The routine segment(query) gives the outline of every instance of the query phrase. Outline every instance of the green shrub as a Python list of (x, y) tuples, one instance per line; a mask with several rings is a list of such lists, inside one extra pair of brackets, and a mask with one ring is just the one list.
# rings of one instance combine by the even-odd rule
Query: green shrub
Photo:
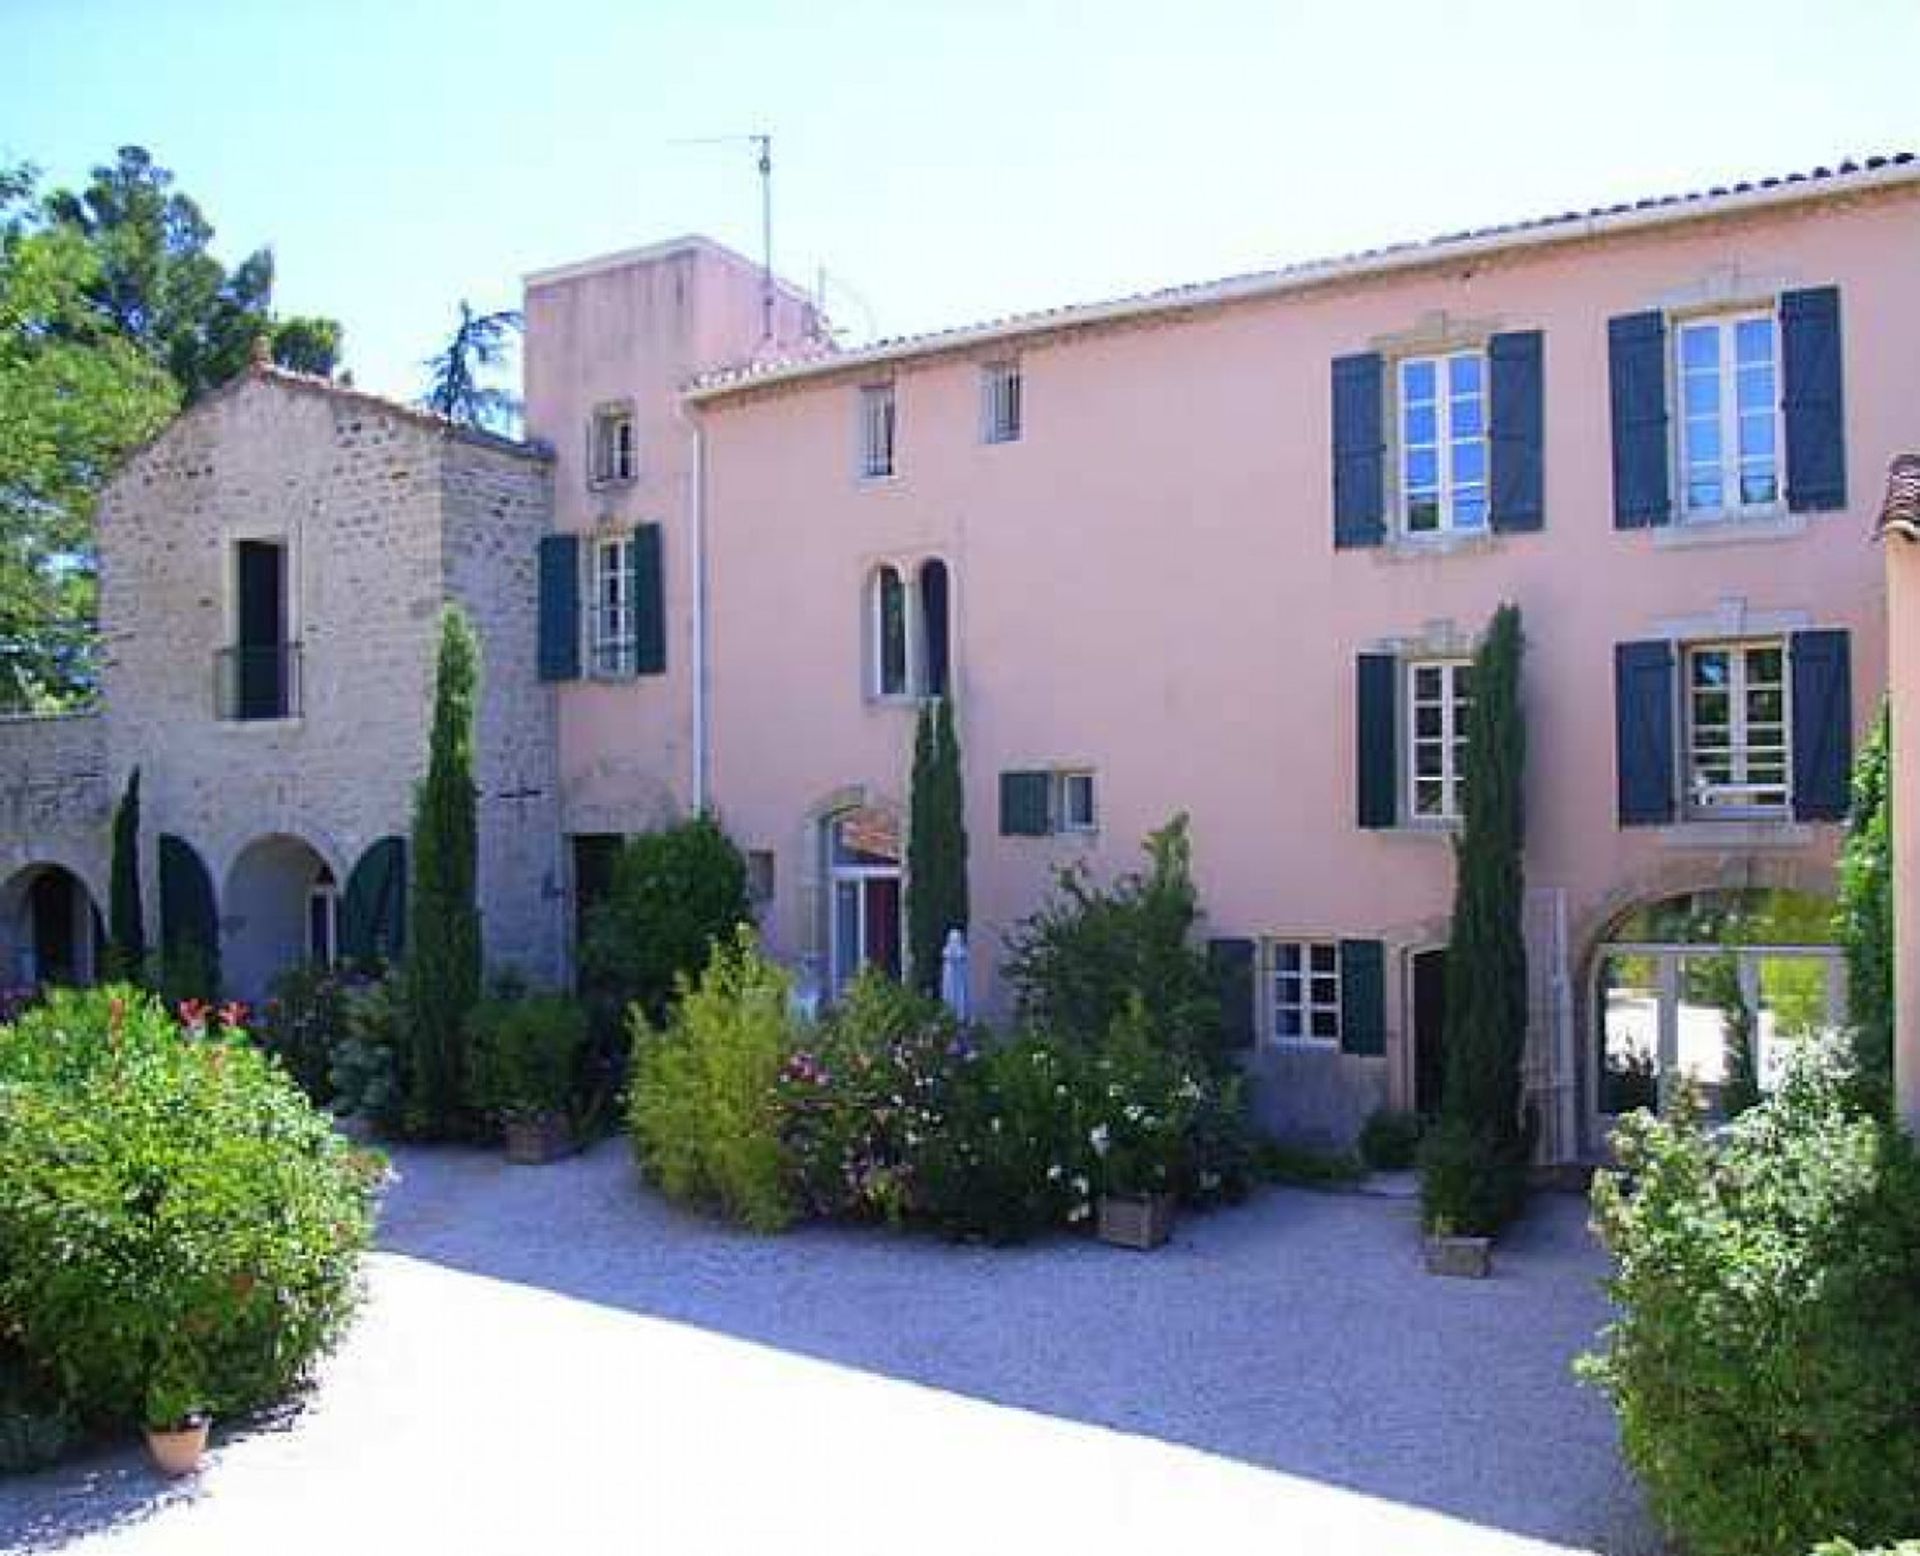
[(1791, 1061), (1781, 1091), (1714, 1135), (1702, 1127), (1698, 1097), (1681, 1087), (1668, 1116), (1629, 1115), (1614, 1135), (1621, 1171), (1599, 1175), (1594, 1188), (1595, 1221), (1617, 1265), (1609, 1289), (1619, 1315), (1581, 1371), (1610, 1395), (1619, 1413), (1626, 1452), (1645, 1483), (1655, 1514), (1699, 1556), (1798, 1556), (1835, 1531), (1872, 1543), (1920, 1529), (1920, 1419), (1913, 1380), (1920, 1375), (1920, 1165), (1906, 1137), (1851, 1105), (1852, 1075), (1831, 1048), (1812, 1043)]
[(1220, 999), (1204, 953), (1191, 939), (1200, 911), (1193, 880), (1187, 818), (1181, 814), (1147, 839), (1148, 869), (1125, 874), (1109, 888), (1096, 887), (1078, 865), (1057, 874), (1054, 898), (1010, 932), (1005, 968), (1024, 1025), (1090, 1049), (1098, 1047), (1135, 998), (1143, 1001), (1155, 1040), (1212, 1067), (1219, 1064)]
[(129, 988), (58, 993), (0, 1033), (0, 1309), (26, 1367), (50, 1382), (58, 1404), (90, 1424), (113, 1427), (138, 1424), (180, 1404), (231, 1417), (282, 1398), (341, 1333), (357, 1301), (357, 1264), (371, 1237), (378, 1174), (370, 1158), (350, 1148), (272, 1062), (235, 1030), (199, 1024), (184, 1032), (154, 999)]
[(1894, 871), (1891, 820), (1891, 712), (1883, 699), (1879, 715), (1854, 764), (1846, 839), (1840, 862), (1840, 879), (1835, 926), (1846, 956), (1848, 1017), (1853, 1030), (1854, 1055), (1863, 1094), (1874, 1107), (1886, 1107), (1891, 1096), (1894, 1040)]
[(316, 1106), (328, 1106), (334, 1099), (333, 1065), (335, 1052), (347, 1036), (347, 988), (339, 972), (309, 964), (286, 969), (273, 982), (269, 996), (256, 1011), (252, 1031), (257, 1043), (280, 1061), (294, 1081)]
[(1878, 1546), (1871, 1549), (1862, 1548), (1845, 1539), (1839, 1539), (1822, 1543), (1813, 1551), (1812, 1556), (1920, 1556), (1920, 1539), (1903, 1539), (1893, 1544)]
[(681, 979), (698, 979), (715, 947), (752, 919), (744, 858), (712, 817), (701, 816), (666, 829), (628, 840), (616, 859), (607, 898), (588, 913), (581, 956), (582, 983), (602, 1027), (617, 1030), (630, 1006), (638, 1004), (649, 1023), (662, 1024)]
[(397, 1132), (405, 1115), (401, 1060), (407, 1012), (398, 980), (391, 976), (349, 990), (343, 1004), (344, 1035), (332, 1054), (329, 1075), (334, 1111), (338, 1117), (360, 1119), (382, 1133)]
[(23, 1357), (0, 1341), (0, 1475), (25, 1473), (50, 1465), (65, 1455), (74, 1444), (78, 1431), (77, 1424), (45, 1378), (34, 1376)]
[(1257, 1159), (1258, 1140), (1249, 1115), (1244, 1076), (1227, 1069), (1219, 1074), (1201, 1077), (1201, 1095), (1192, 1103), (1187, 1122), (1187, 1134), (1176, 1187), (1182, 1203), (1195, 1209), (1242, 1202), (1259, 1175)]
[(1156, 1044), (1144, 1001), (1136, 995), (1114, 1022), (1099, 1050), (1087, 1060), (1077, 1120), (1093, 1152), (1092, 1181), (1096, 1194), (1123, 1196), (1176, 1192), (1184, 1174), (1190, 1121), (1203, 1092), (1200, 1083), (1178, 1060)]
[(1369, 1167), (1381, 1171), (1399, 1171), (1414, 1167), (1424, 1127), (1417, 1114), (1382, 1108), (1369, 1115), (1362, 1128), (1358, 1142), (1359, 1155)]
[(642, 1171), (672, 1198), (713, 1208), (755, 1230), (776, 1231), (793, 1219), (797, 1206), (783, 1139), (778, 1080), (795, 1042), (788, 976), (762, 953), (751, 929), (740, 927), (731, 942), (720, 942), (696, 983), (683, 978), (679, 998), (665, 1027), (654, 1027), (641, 1004), (632, 1010), (633, 1068), (629, 1120), (636, 1157)]
[(1303, 1188), (1343, 1188), (1359, 1182), (1366, 1176), (1365, 1165), (1351, 1153), (1322, 1151), (1270, 1139), (1257, 1141), (1254, 1154), (1254, 1172), (1263, 1181)]
[(586, 1013), (577, 1002), (563, 995), (550, 993), (482, 1000), (470, 1019), (471, 1038), (470, 1105), (483, 1114), (500, 1120), (568, 1113), (580, 1094), (580, 1066), (587, 1039)]
[(1528, 1145), (1501, 1146), (1489, 1139), (1487, 1134), (1463, 1120), (1443, 1118), (1423, 1137), (1416, 1155), (1421, 1174), (1422, 1223), (1429, 1232), (1438, 1235), (1493, 1237), (1516, 1217), (1525, 1199)]
[(947, 1008), (869, 969), (859, 976), (822, 1023), (799, 1034), (779, 1078), (782, 1133), (800, 1203), (810, 1215), (901, 1222), (925, 1210), (924, 1153), (937, 1134), (948, 1126), (955, 1068), (971, 1056), (971, 1044), (959, 1034)]

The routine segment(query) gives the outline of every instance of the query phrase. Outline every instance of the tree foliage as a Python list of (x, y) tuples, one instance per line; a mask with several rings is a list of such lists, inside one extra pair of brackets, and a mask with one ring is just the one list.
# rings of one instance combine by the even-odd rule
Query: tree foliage
[(1884, 703), (1872, 731), (1856, 759), (1846, 840), (1841, 857), (1836, 929), (1845, 951), (1848, 1008), (1861, 1087), (1878, 1106), (1891, 1096), (1894, 1041), (1894, 928), (1890, 711)]
[(966, 930), (970, 918), (965, 819), (960, 754), (950, 698), (942, 698), (922, 705), (917, 728), (909, 817), (907, 900), (910, 975), (914, 986), (927, 995), (938, 996), (941, 984), (944, 945), (949, 930)]
[(442, 612), (427, 773), (416, 794), (412, 833), (413, 878), (409, 894), (405, 1000), (410, 1039), (403, 1060), (410, 1128), (424, 1136), (443, 1138), (458, 1132), (464, 1094), (466, 1025), (481, 990), (481, 931), (477, 897), (477, 798), (475, 780), (475, 721), (481, 669), (479, 643), (463, 611), (450, 605)]
[[(1496, 611), (1475, 655), (1467, 720), (1463, 822), (1455, 846), (1456, 886), (1446, 973), (1447, 1064), (1442, 1093), (1443, 1126), (1430, 1145), (1428, 1223), (1450, 1221), (1457, 1232), (1492, 1232), (1517, 1209), (1531, 1139), (1522, 1115), (1522, 1070), (1528, 1018), (1527, 967), (1523, 920), (1524, 775), (1527, 737), (1519, 698), (1523, 640), (1519, 609), (1505, 604)], [(1469, 1183), (1472, 1191), (1452, 1205), (1436, 1190), (1446, 1183)]]
[(505, 435), (515, 432), (521, 402), (509, 391), (487, 381), (507, 364), (512, 343), (524, 323), (520, 312), (509, 309), (477, 315), (464, 299), (459, 304), (459, 320), (445, 348), (426, 363), (429, 379), (421, 406), (457, 424)]

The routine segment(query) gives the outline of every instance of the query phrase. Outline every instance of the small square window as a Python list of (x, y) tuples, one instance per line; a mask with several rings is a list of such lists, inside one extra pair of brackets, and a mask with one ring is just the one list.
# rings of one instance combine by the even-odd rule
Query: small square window
[(1023, 383), (1020, 365), (1016, 360), (986, 364), (982, 370), (982, 440), (991, 444), (1016, 442), (1022, 437), (1022, 411)]
[(1279, 1043), (1306, 1046), (1338, 1046), (1341, 1018), (1339, 945), (1332, 941), (1273, 940), (1266, 943), (1272, 1039)]
[(775, 855), (772, 850), (754, 849), (746, 852), (747, 889), (750, 902), (757, 907), (763, 907), (772, 902), (775, 892)]
[(590, 480), (596, 485), (627, 483), (635, 478), (637, 463), (637, 447), (634, 415), (630, 404), (603, 406), (594, 413), (590, 437)]
[(1097, 830), (1097, 817), (1094, 774), (1090, 771), (1063, 771), (1055, 775), (1055, 794), (1054, 798), (1055, 830), (1063, 832), (1091, 832)]

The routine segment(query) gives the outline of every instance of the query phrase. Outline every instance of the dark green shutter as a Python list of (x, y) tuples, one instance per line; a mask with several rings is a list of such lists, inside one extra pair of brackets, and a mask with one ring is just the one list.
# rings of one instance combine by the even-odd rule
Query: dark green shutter
[(158, 838), (161, 938), (162, 946), (173, 948), (188, 944), (216, 958), (219, 948), (219, 929), (215, 894), (212, 879), (198, 853), (185, 840), (169, 833)]
[(1789, 508), (1795, 512), (1839, 509), (1846, 504), (1846, 479), (1840, 298), (1838, 288), (1830, 286), (1784, 293), (1780, 305), (1783, 404), (1786, 448), (1786, 488)]
[(543, 682), (578, 679), (580, 672), (580, 599), (579, 538), (573, 535), (551, 535), (540, 538), (538, 557), (538, 675)]
[(1397, 771), (1397, 701), (1399, 662), (1393, 654), (1359, 654), (1356, 663), (1356, 745), (1357, 825), (1369, 829), (1392, 828), (1398, 824)]
[(1793, 814), (1799, 820), (1835, 821), (1844, 819), (1848, 811), (1852, 754), (1852, 708), (1849, 637), (1845, 630), (1811, 630), (1794, 633), (1791, 639)]
[(648, 524), (637, 529), (633, 535), (636, 626), (636, 672), (645, 675), (664, 673), (666, 668), (666, 634), (662, 528), (659, 524)]
[(1255, 1038), (1255, 948), (1252, 939), (1220, 938), (1208, 941), (1208, 956), (1221, 1003), (1221, 1036), (1223, 1046), (1229, 1050), (1243, 1050), (1253, 1046)]
[(1337, 548), (1380, 546), (1385, 537), (1385, 509), (1384, 364), (1378, 352), (1341, 357), (1332, 362), (1332, 442), (1335, 542)]
[(1000, 831), (1002, 836), (1044, 836), (1050, 832), (1051, 775), (1044, 771), (1010, 771), (1000, 773)]
[(1669, 641), (1657, 640), (1616, 644), (1615, 655), (1618, 818), (1620, 825), (1666, 825), (1674, 821), (1676, 808), (1675, 719), (1675, 653)]
[(1489, 342), (1491, 465), (1491, 527), (1498, 532), (1535, 531), (1544, 527), (1544, 429), (1543, 332), (1536, 330), (1494, 335)]
[(1339, 944), (1341, 1008), (1341, 1048), (1347, 1053), (1378, 1056), (1386, 1051), (1385, 953), (1382, 941), (1367, 939), (1343, 939)]
[(1608, 322), (1614, 511), (1617, 529), (1666, 525), (1670, 519), (1669, 462), (1666, 399), (1666, 329), (1663, 314), (1653, 311), (1613, 318)]
[(398, 961), (404, 950), (406, 871), (406, 840), (398, 836), (389, 836), (372, 843), (352, 869), (341, 901), (340, 918), (341, 951), (346, 960), (358, 963)]

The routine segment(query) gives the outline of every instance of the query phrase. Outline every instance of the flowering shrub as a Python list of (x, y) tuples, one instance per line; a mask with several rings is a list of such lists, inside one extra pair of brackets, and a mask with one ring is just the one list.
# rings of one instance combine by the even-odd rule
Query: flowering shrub
[(1136, 995), (1113, 1024), (1104, 1043), (1088, 1063), (1082, 1117), (1094, 1158), (1093, 1182), (1098, 1193), (1125, 1196), (1174, 1192), (1179, 1186), (1186, 1157), (1188, 1129), (1203, 1092), (1200, 1081), (1172, 1056), (1154, 1044), (1146, 1005)]
[(0, 1032), (0, 1313), (25, 1375), (61, 1409), (99, 1427), (131, 1425), (186, 1405), (230, 1416), (283, 1397), (341, 1333), (357, 1302), (357, 1264), (370, 1239), (379, 1165), (349, 1146), (236, 1024), (240, 1009), (188, 1005), (175, 1020), (154, 998), (127, 987), (60, 993)]
[(260, 1046), (279, 1059), (297, 1085), (318, 1106), (327, 1106), (334, 1100), (333, 1055), (347, 1035), (348, 985), (338, 971), (304, 964), (282, 972), (273, 983), (267, 999), (261, 1004), (251, 1030)]
[(347, 989), (343, 1003), (343, 1035), (331, 1054), (328, 1076), (335, 1116), (359, 1119), (384, 1134), (398, 1132), (405, 1114), (405, 1096), (402, 1083), (400, 1058), (406, 1015), (397, 976), (391, 974)]
[(1654, 1512), (1699, 1556), (1796, 1556), (1835, 1531), (1871, 1544), (1920, 1529), (1920, 1415), (1913, 1406), (1920, 1360), (1920, 1168), (1911, 1141), (1850, 1105), (1851, 1074), (1837, 1056), (1811, 1044), (1791, 1065), (1781, 1090), (1715, 1135), (1703, 1128), (1697, 1096), (1683, 1091), (1668, 1117), (1629, 1114), (1614, 1135), (1621, 1172), (1600, 1174), (1594, 1188), (1595, 1220), (1617, 1266), (1609, 1287), (1618, 1315), (1582, 1372), (1615, 1402), (1627, 1455), (1645, 1482)]

